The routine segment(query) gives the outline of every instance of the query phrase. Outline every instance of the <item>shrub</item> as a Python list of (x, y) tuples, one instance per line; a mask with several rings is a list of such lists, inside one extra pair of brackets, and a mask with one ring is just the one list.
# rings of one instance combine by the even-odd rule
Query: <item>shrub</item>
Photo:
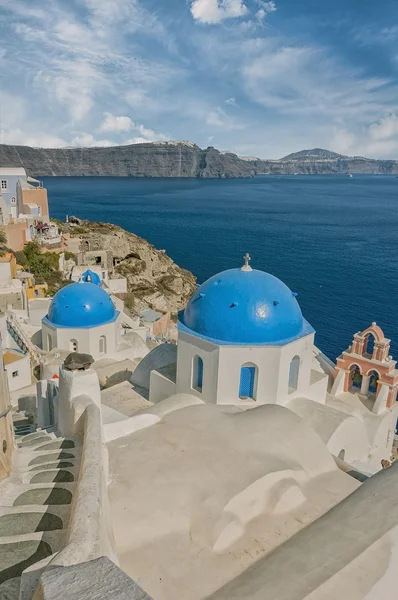
[(21, 265), (22, 266), (26, 266), (28, 262), (28, 261), (27, 257), (23, 251), (16, 251), (14, 253), (16, 260), (17, 264)]

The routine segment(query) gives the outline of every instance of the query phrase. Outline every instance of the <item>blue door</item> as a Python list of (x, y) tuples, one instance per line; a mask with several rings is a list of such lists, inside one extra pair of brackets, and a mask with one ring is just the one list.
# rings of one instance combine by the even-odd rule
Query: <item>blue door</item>
[(254, 398), (254, 393), (255, 373), (256, 367), (241, 367), (240, 385), (239, 396), (242, 398), (246, 397), (250, 398)]

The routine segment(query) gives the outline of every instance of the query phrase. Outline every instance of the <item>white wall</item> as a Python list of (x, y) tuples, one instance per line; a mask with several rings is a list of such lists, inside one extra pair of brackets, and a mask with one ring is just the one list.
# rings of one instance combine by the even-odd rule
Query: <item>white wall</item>
[(150, 376), (149, 401), (155, 404), (176, 394), (176, 384), (168, 379), (163, 375), (156, 371), (151, 371)]
[[(108, 356), (115, 355), (120, 341), (120, 314), (116, 321), (108, 324), (87, 328), (57, 328), (43, 321), (43, 349), (49, 352), (48, 336), (51, 336), (52, 342), (52, 348), (57, 348), (73, 352), (71, 340), (77, 340), (77, 352), (91, 354), (95, 360)], [(106, 355), (101, 355), (99, 349), (99, 341), (101, 336), (105, 336), (106, 340)]]
[[(310, 385), (314, 333), (283, 346), (247, 346), (217, 345), (180, 330), (178, 344), (177, 377), (177, 393), (190, 393), (199, 397), (208, 403), (231, 404), (241, 404), (245, 405), (255, 401), (250, 400), (240, 400), (239, 394), (241, 367), (248, 363), (257, 366), (257, 375), (255, 385), (255, 400), (256, 404), (274, 403), (283, 404), (293, 397), (306, 394)], [(192, 366), (195, 356), (200, 356), (203, 361), (203, 381), (202, 392), (192, 388)], [(297, 390), (289, 394), (289, 374), (291, 361), (297, 354), (300, 358), (300, 364)]]
[[(219, 351), (219, 346), (181, 331), (179, 333), (177, 348), (177, 376), (176, 393), (188, 393), (196, 396), (207, 403), (217, 403)], [(200, 356), (203, 361), (203, 378), (202, 393), (192, 387), (192, 368), (194, 356)]]
[[(32, 384), (32, 380), (30, 362), (30, 357), (27, 353), (24, 357), (5, 366), (9, 387), (10, 392), (11, 392), (27, 387)], [(17, 372), (18, 373), (14, 378), (13, 373)]]
[(108, 285), (109, 289), (112, 293), (127, 293), (127, 280), (124, 278), (120, 278), (118, 279), (111, 279), (108, 281)]
[(9, 262), (4, 262), (6, 263), (0, 263), (0, 286), (8, 286), (11, 282), (11, 266)]

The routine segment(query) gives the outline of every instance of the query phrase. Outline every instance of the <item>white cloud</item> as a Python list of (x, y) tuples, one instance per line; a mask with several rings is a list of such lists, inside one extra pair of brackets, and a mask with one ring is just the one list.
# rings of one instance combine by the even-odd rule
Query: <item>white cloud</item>
[(208, 126), (215, 127), (222, 129), (226, 131), (231, 131), (237, 129), (242, 129), (244, 128), (243, 124), (236, 122), (236, 120), (232, 118), (220, 108), (216, 108), (208, 113), (206, 117), (206, 123)]
[(224, 101), (224, 103), (230, 106), (232, 106), (236, 108), (238, 107), (238, 105), (235, 98), (234, 97), (230, 97)]
[(395, 114), (391, 114), (387, 116), (380, 119), (377, 123), (373, 123), (369, 128), (370, 137), (375, 140), (384, 140), (393, 137), (398, 137), (398, 116)]
[(191, 11), (193, 18), (203, 23), (214, 24), (219, 23), (228, 18), (236, 18), (241, 17), (247, 14), (248, 10), (244, 0), (194, 0), (191, 5)]
[(66, 141), (60, 137), (42, 132), (31, 133), (27, 131), (18, 128), (14, 129), (1, 130), (1, 143), (8, 144), (24, 145), (28, 146), (37, 147), (50, 148), (67, 146), (68, 145)]
[(355, 123), (351, 128), (348, 126), (339, 128), (335, 127), (330, 142), (330, 148), (339, 152), (350, 155), (357, 155), (387, 159), (390, 158), (398, 159), (398, 114), (392, 113), (379, 119), (378, 121), (359, 129), (355, 127)]
[(115, 116), (108, 112), (104, 113), (105, 119), (99, 128), (99, 131), (114, 132), (118, 133), (132, 131), (138, 132), (139, 136), (130, 139), (125, 143), (138, 143), (152, 141), (165, 141), (169, 139), (165, 134), (159, 133), (150, 128), (145, 127), (143, 124), (135, 123), (129, 116)]
[(104, 113), (105, 119), (99, 128), (100, 131), (115, 132), (122, 132), (131, 130), (134, 125), (130, 117), (126, 116), (113, 116), (110, 112)]
[(102, 139), (98, 140), (94, 138), (92, 134), (86, 133), (81, 133), (73, 138), (70, 144), (71, 146), (82, 147), (105, 147), (118, 145), (116, 143), (110, 140), (106, 139)]

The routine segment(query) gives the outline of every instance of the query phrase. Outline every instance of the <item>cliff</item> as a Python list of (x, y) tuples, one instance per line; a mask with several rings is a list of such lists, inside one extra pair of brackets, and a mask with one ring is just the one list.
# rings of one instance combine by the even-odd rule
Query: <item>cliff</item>
[(315, 148), (294, 153), (277, 160), (271, 160), (251, 159), (247, 161), (251, 166), (256, 174), (344, 174), (350, 173), (357, 174), (398, 174), (398, 160), (381, 160), (362, 157), (351, 157), (335, 153), (325, 149)]
[(116, 260), (115, 273), (127, 279), (129, 293), (125, 299), (126, 307), (134, 312), (138, 312), (148, 306), (156, 310), (168, 310), (173, 313), (185, 307), (196, 288), (196, 278), (188, 271), (180, 267), (162, 250), (158, 250), (147, 241), (113, 224), (84, 221), (80, 221), (79, 225), (74, 227), (70, 224), (62, 224), (63, 232), (68, 232), (72, 235), (80, 237), (88, 249), (110, 251)]
[(259, 174), (342, 174), (346, 173), (381, 174), (398, 174), (398, 160), (380, 160), (361, 157), (349, 157), (318, 148), (294, 153), (278, 160), (265, 160), (253, 157), (240, 157), (230, 152), (221, 152), (212, 147), (202, 149), (192, 142), (156, 142), (140, 144), (97, 148), (58, 148), (52, 149), (7, 145), (0, 145), (0, 166), (7, 167), (23, 166), (32, 177), (51, 176), (107, 176), (225, 178), (248, 177)]
[(97, 148), (59, 148), (51, 149), (20, 146), (0, 145), (0, 166), (23, 166), (32, 177), (49, 176), (121, 176), (144, 177), (201, 177), (205, 178), (246, 177), (254, 175), (252, 166), (232, 153), (222, 153), (211, 147), (203, 150), (191, 142), (161, 142)]

